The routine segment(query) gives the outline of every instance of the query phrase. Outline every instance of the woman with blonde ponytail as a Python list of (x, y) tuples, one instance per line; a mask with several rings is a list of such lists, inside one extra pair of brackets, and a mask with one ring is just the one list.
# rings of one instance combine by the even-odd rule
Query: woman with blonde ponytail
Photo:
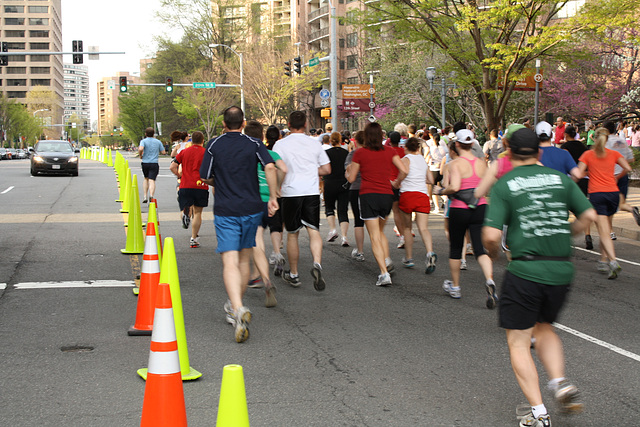
[[(608, 217), (613, 215), (617, 211), (620, 199), (617, 181), (631, 171), (630, 165), (619, 152), (606, 148), (606, 144), (609, 136), (609, 131), (604, 128), (598, 128), (595, 133), (595, 140), (594, 149), (586, 152), (580, 157), (578, 166), (581, 178), (586, 176), (588, 170), (589, 180), (588, 188), (589, 198), (598, 215), (596, 223), (601, 245), (601, 258), (598, 264), (598, 271), (608, 274), (608, 279), (615, 279), (622, 269), (616, 260), (614, 247), (610, 236), (611, 228)], [(613, 174), (616, 164), (622, 167), (622, 171), (617, 175)]]

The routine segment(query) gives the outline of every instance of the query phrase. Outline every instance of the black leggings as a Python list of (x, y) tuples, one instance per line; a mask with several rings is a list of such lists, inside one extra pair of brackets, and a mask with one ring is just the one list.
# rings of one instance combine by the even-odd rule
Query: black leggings
[(449, 228), (450, 248), (449, 259), (461, 260), (464, 243), (464, 237), (467, 230), (469, 230), (475, 258), (485, 254), (481, 238), (482, 228), (484, 220), (486, 205), (479, 205), (476, 209), (450, 208), (449, 213)]
[(335, 214), (334, 210), (337, 202), (338, 219), (340, 223), (349, 221), (348, 216), (349, 192), (343, 185), (345, 181), (341, 180), (324, 180), (324, 191), (325, 213), (327, 217)]
[(364, 227), (364, 220), (362, 220), (360, 215), (359, 194), (359, 189), (355, 190), (349, 190), (349, 200), (354, 218), (354, 227)]

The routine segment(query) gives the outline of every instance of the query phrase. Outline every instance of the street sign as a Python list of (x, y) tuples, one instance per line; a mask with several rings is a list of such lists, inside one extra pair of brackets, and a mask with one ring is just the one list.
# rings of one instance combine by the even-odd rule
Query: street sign
[(216, 83), (214, 82), (194, 82), (193, 84), (193, 88), (214, 88), (216, 87)]
[(375, 89), (368, 84), (357, 84), (353, 85), (343, 85), (342, 90), (343, 99), (364, 99), (369, 100), (371, 95), (375, 93)]
[(311, 58), (308, 63), (309, 67), (311, 67), (315, 66), (319, 64), (319, 58)]
[(538, 73), (534, 75), (534, 81), (540, 83), (538, 82), (542, 82), (543, 78), (542, 74)]
[(368, 99), (343, 99), (342, 108), (343, 106), (343, 111), (366, 111), (370, 109), (369, 105), (370, 103)]
[(376, 106), (375, 102), (371, 102), (368, 104), (370, 109), (376, 108), (374, 107)]
[(323, 99), (329, 99), (331, 95), (330, 91), (327, 89), (322, 89), (319, 94), (320, 98)]
[(328, 107), (330, 103), (330, 100), (328, 99), (322, 99), (321, 102), (321, 106), (324, 107)]
[(372, 123), (373, 123), (377, 120), (376, 119), (374, 115), (370, 115), (372, 116), (369, 116), (368, 120)]

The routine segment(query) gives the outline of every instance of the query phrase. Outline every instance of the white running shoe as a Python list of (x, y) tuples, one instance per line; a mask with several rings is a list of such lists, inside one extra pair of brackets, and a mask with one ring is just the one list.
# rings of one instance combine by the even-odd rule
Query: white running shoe
[(384, 286), (391, 285), (392, 283), (391, 277), (389, 273), (379, 274), (376, 284), (376, 286)]
[(450, 280), (445, 280), (443, 284), (443, 290), (449, 294), (452, 298), (457, 299), (461, 298), (461, 291), (460, 287), (457, 287), (453, 286), (453, 282)]

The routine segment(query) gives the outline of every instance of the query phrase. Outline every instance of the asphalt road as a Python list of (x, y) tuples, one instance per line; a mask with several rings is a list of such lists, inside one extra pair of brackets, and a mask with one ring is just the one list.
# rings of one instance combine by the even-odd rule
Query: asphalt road
[[(515, 407), (525, 401), (512, 373), (504, 333), (497, 325), (497, 313), (486, 309), (482, 275), (473, 257), (469, 257), (469, 270), (462, 272), (462, 300), (453, 300), (440, 289), (449, 275), (446, 261), (448, 250), (441, 215), (430, 215), (430, 225), (439, 259), (435, 274), (425, 275), (420, 263), (410, 270), (399, 267), (403, 252), (396, 249), (391, 220), (387, 230), (398, 271), (390, 288), (376, 288), (376, 266), (366, 238), (364, 264), (350, 259), (351, 248), (343, 248), (337, 243), (325, 244), (323, 262), (327, 288), (322, 294), (313, 290), (307, 237), (302, 232), (301, 259), (302, 286), (295, 290), (276, 278), (278, 306), (265, 309), (262, 291), (250, 289), (244, 302), (254, 313), (250, 339), (241, 345), (234, 342), (232, 329), (225, 321), (222, 306), (226, 299), (209, 207), (201, 230), (201, 248), (189, 249), (190, 232), (181, 228), (175, 196), (175, 181), (168, 169), (168, 159), (162, 159), (157, 194), (162, 237), (174, 237), (191, 366), (204, 374), (199, 380), (183, 383), (190, 426), (209, 426), (215, 424), (223, 366), (234, 363), (243, 365), (251, 426), (516, 426)], [(135, 320), (136, 298), (131, 291), (136, 257), (120, 254), (126, 242), (114, 170), (94, 161), (81, 160), (79, 177), (30, 176), (28, 161), (0, 161), (0, 285), (0, 317), (0, 426), (132, 426), (139, 425), (145, 384), (135, 370), (147, 366), (150, 337), (129, 337), (126, 330)], [(555, 426), (638, 426), (640, 417), (640, 334), (639, 242), (619, 237), (615, 244), (624, 271), (615, 282), (596, 272), (597, 253), (575, 250), (576, 280), (560, 321), (567, 362), (567, 376), (582, 390), (586, 411), (574, 417), (559, 415), (548, 391), (543, 395)], [(40, 288), (44, 282), (88, 282), (87, 286)], [(130, 158), (130, 166), (142, 185), (139, 160)], [(505, 259), (495, 265), (496, 283), (502, 281)], [(119, 287), (96, 287), (96, 280), (113, 281)], [(425, 254), (417, 237), (415, 259), (422, 260)], [(329, 230), (323, 219), (322, 235)], [(144, 221), (148, 206), (142, 205)]]

